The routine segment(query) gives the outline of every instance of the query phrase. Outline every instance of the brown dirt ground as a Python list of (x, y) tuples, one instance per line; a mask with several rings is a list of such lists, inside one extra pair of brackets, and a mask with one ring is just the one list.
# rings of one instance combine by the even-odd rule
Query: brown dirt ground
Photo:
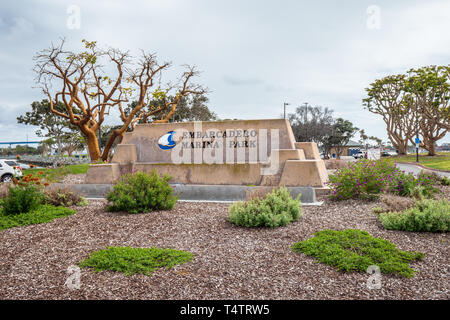
[[(0, 299), (449, 299), (449, 234), (415, 233), (384, 230), (371, 209), (378, 203), (350, 200), (341, 202), (328, 202), (322, 206), (305, 206), (302, 219), (288, 226), (275, 229), (246, 229), (235, 226), (227, 222), (227, 203), (192, 203), (180, 202), (170, 211), (136, 215), (104, 212), (105, 201), (89, 201), (89, 206), (77, 208), (77, 214), (45, 224), (9, 229), (0, 232)], [(291, 251), (290, 246), (299, 241), (312, 237), (314, 232), (324, 229), (339, 229), (356, 228), (368, 231), (372, 235), (390, 240), (403, 250), (413, 250), (425, 252), (424, 260), (409, 264), (417, 271), (414, 278), (408, 279), (390, 275), (381, 275), (381, 289), (368, 289), (366, 284), (370, 274), (340, 272), (329, 266), (315, 262), (314, 258)], [(89, 269), (81, 269), (81, 289), (69, 289), (64, 284), (68, 277), (67, 268), (78, 263), (95, 250), (104, 249), (107, 245), (141, 247), (164, 247), (192, 251), (195, 255), (194, 260), (170, 270), (160, 269), (151, 276), (137, 275), (130, 276), (108, 271), (96, 273)]]

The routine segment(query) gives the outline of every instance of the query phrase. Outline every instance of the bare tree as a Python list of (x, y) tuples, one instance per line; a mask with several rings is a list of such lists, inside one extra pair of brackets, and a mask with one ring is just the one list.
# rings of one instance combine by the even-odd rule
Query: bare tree
[(322, 146), (326, 137), (331, 133), (331, 129), (334, 122), (333, 116), (333, 110), (326, 107), (324, 109), (320, 106), (313, 107), (306, 104), (305, 105), (298, 107), (294, 113), (288, 115), (288, 117), (292, 127), (294, 135), (297, 141), (306, 141), (315, 142), (319, 145)]
[[(207, 91), (198, 85), (191, 85), (191, 79), (199, 74), (195, 68), (188, 66), (175, 85), (169, 83), (163, 87), (162, 82), (162, 73), (172, 65), (168, 62), (158, 63), (156, 55), (142, 52), (140, 58), (136, 63), (132, 63), (132, 56), (127, 52), (112, 48), (104, 50), (98, 48), (96, 42), (83, 40), (85, 50), (78, 53), (64, 50), (64, 38), (57, 47), (53, 45), (35, 55), (35, 64), (36, 82), (50, 101), (50, 110), (55, 114), (66, 119), (73, 125), (77, 127), (86, 139), (87, 147), (92, 162), (100, 158), (106, 160), (116, 139), (121, 139), (128, 128), (138, 117), (143, 116), (141, 112), (151, 99), (158, 98), (164, 102), (153, 110), (151, 114), (156, 114), (164, 110), (171, 110), (156, 122), (167, 122), (176, 110), (180, 98), (193, 94), (202, 94)], [(111, 108), (118, 108), (122, 122), (122, 126), (112, 132), (101, 154), (98, 142), (97, 133), (109, 112)], [(122, 103), (129, 102), (130, 98), (136, 100), (137, 104), (127, 116), (123, 111)], [(57, 110), (54, 106), (62, 101), (66, 107), (64, 111)], [(176, 98), (169, 102), (165, 99), (171, 92)], [(107, 73), (112, 68), (115, 72)]]

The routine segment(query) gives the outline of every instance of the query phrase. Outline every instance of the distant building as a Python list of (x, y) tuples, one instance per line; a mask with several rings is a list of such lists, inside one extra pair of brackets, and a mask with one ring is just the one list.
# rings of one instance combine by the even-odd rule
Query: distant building
[[(341, 148), (342, 151), (341, 156), (352, 156), (357, 153), (361, 150), (363, 146), (359, 143), (355, 141), (351, 140), (346, 144), (346, 145)], [(337, 151), (335, 147), (333, 147), (330, 149), (330, 153), (331, 157), (337, 157)]]
[(450, 143), (444, 143), (440, 146), (436, 147), (436, 151), (450, 151)]

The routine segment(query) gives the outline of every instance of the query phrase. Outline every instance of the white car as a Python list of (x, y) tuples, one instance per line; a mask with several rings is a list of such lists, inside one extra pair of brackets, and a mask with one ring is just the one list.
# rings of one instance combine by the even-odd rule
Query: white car
[(3, 182), (10, 182), (12, 181), (14, 177), (19, 178), (23, 176), (22, 170), (18, 163), (14, 160), (10, 159), (0, 159), (0, 181)]
[(354, 158), (357, 159), (361, 159), (366, 158), (366, 153), (361, 151), (358, 152), (354, 154), (353, 155)]

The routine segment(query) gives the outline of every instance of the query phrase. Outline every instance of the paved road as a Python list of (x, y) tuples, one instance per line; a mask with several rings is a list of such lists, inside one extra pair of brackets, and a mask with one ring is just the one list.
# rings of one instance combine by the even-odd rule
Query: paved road
[[(439, 175), (442, 176), (450, 177), (450, 172), (445, 172), (437, 171), (430, 169), (426, 169), (416, 165), (412, 164), (397, 163), (397, 165), (402, 171), (413, 173), (414, 175), (418, 175), (422, 170), (425, 170), (434, 172)], [(345, 157), (349, 159), (347, 160), (354, 161), (358, 161), (352, 157)], [(344, 159), (344, 157), (340, 157), (343, 159)]]
[(419, 171), (425, 170), (434, 172), (439, 175), (442, 176), (450, 177), (450, 172), (443, 172), (426, 169), (422, 168), (422, 167), (411, 164), (407, 164), (399, 163), (397, 165), (400, 169), (414, 174), (415, 175), (419, 174), (421, 172)]

